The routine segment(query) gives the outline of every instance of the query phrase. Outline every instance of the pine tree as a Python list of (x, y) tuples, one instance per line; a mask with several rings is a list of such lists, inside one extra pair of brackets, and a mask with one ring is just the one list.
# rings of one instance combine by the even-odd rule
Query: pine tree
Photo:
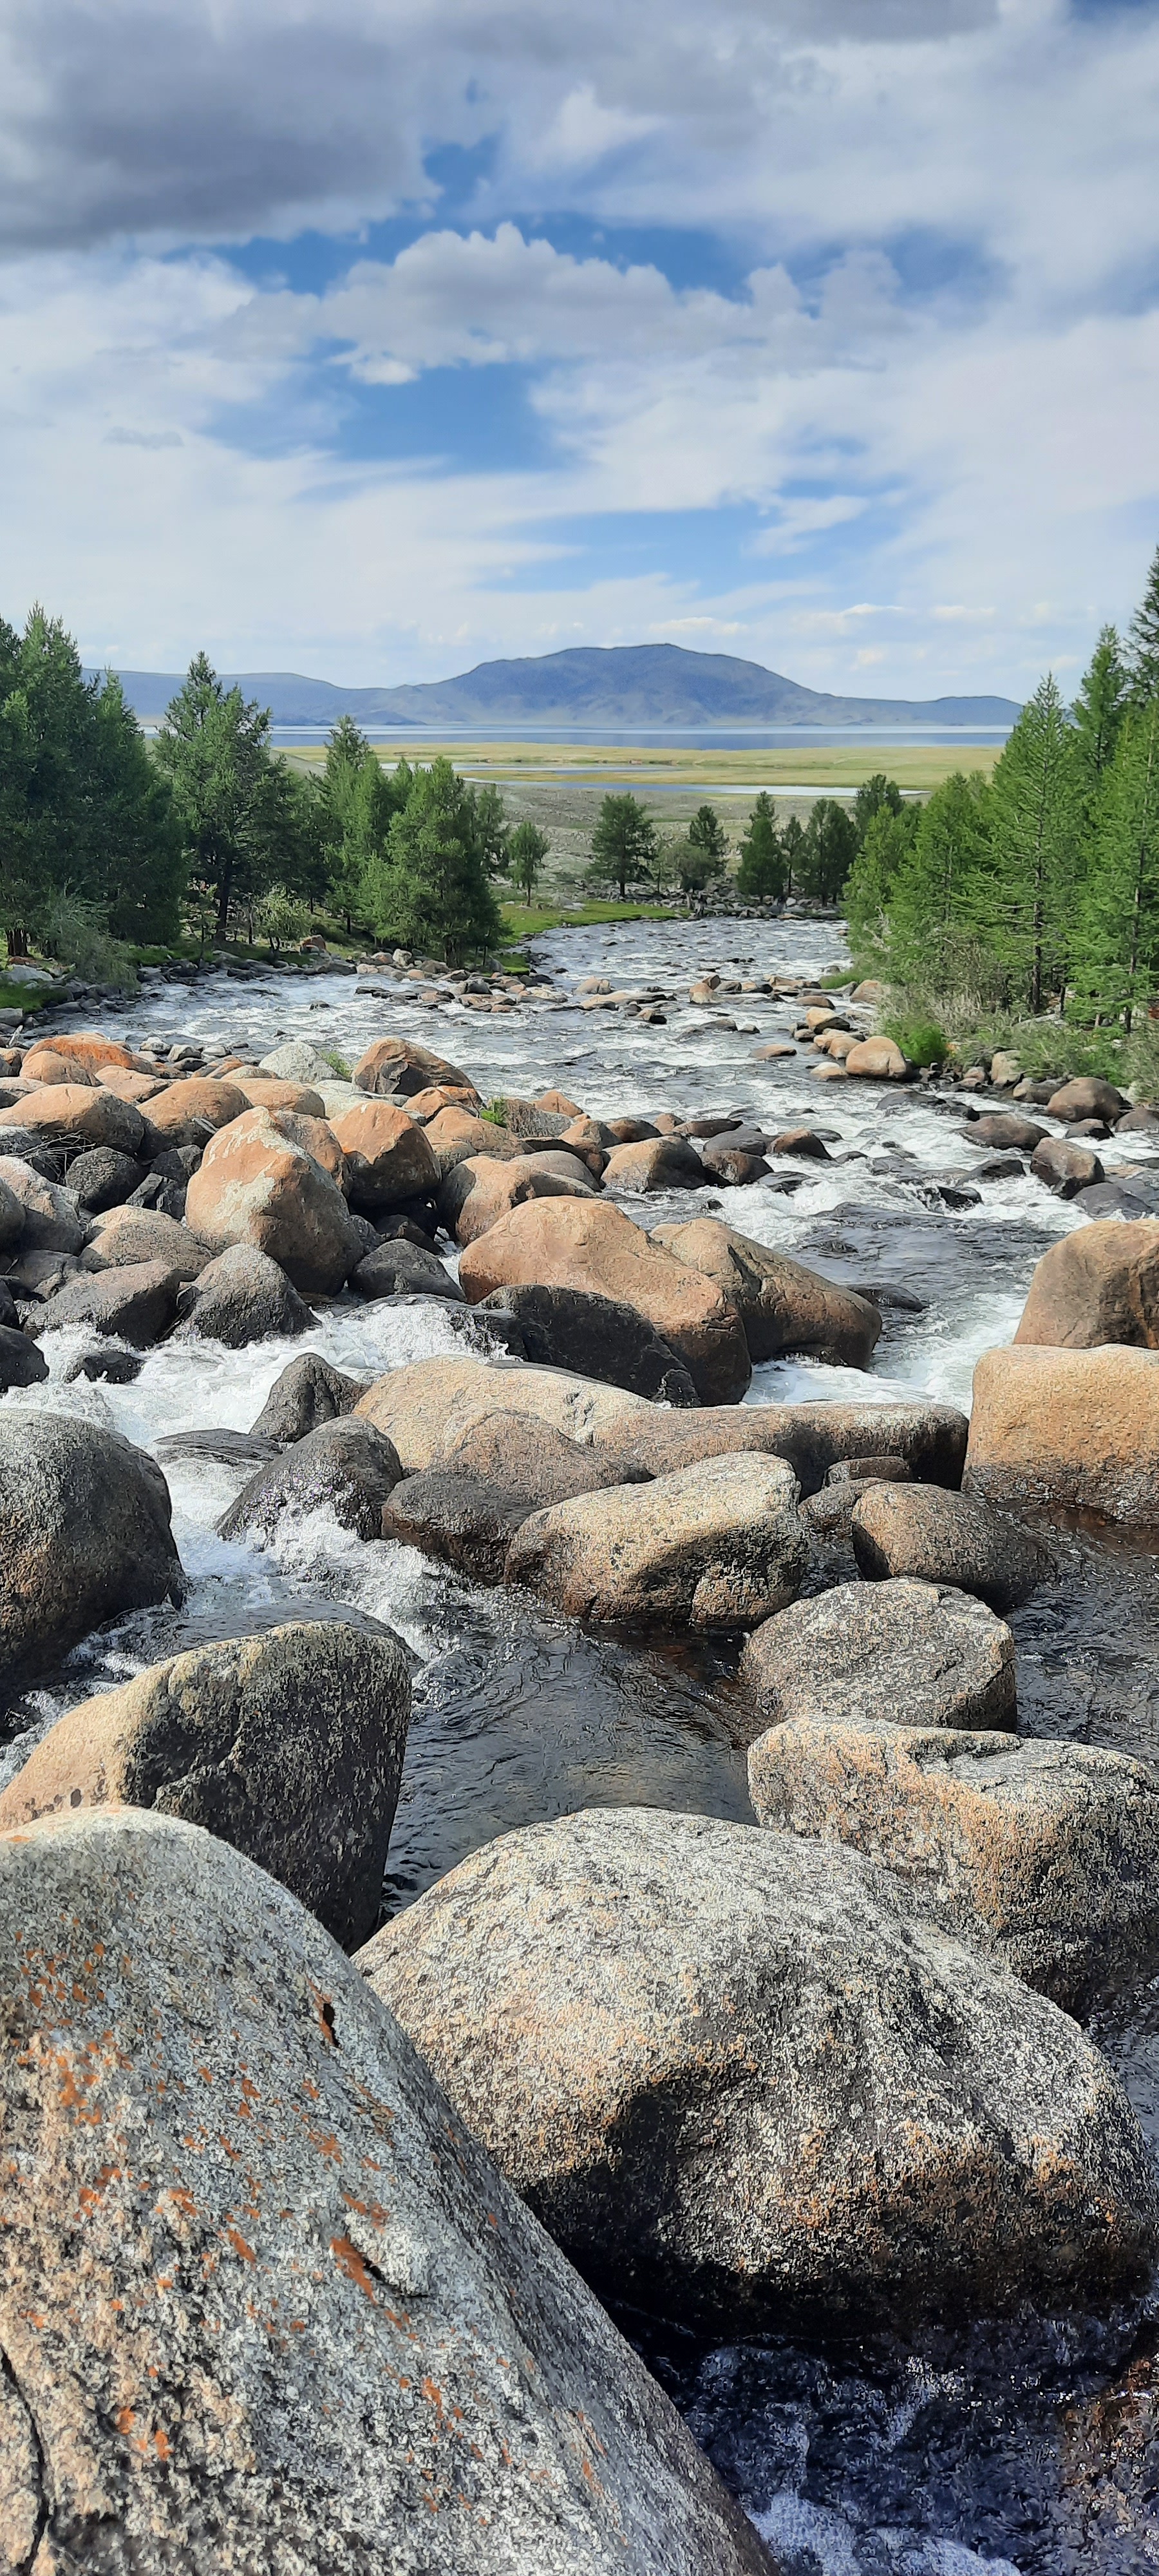
[(1129, 696), (1130, 677), (1116, 628), (1109, 624), (1101, 628), (1092, 658), (1071, 711), (1076, 736), (1075, 760), (1078, 788), (1088, 829), (1093, 822), (1104, 775), (1112, 761)]
[(1120, 1017), (1128, 1033), (1138, 1008), (1153, 999), (1159, 985), (1159, 692), (1129, 710), (1106, 781), (1100, 821), (1081, 925), (1078, 982), (1083, 993), (1102, 1015)]
[(1031, 1013), (1041, 1012), (1048, 990), (1065, 983), (1072, 930), (1080, 829), (1073, 734), (1053, 675), (1048, 673), (1024, 708), (995, 767), (992, 788), (992, 843), (994, 866), (988, 889), (980, 889), (979, 925), (1007, 966)]
[(591, 871), (598, 881), (615, 883), (621, 902), (625, 899), (627, 884), (647, 877), (657, 853), (659, 836), (655, 825), (640, 802), (631, 792), (604, 794), (591, 841)]
[(212, 892), (218, 935), (226, 932), (231, 904), (244, 906), (279, 876), (292, 796), (288, 772), (270, 751), (270, 712), (244, 700), (237, 686), (227, 692), (203, 652), (192, 660), (186, 680), (170, 704), (156, 746), (156, 758), (170, 779), (189, 872)]
[(508, 850), (511, 879), (529, 902), (549, 852), (550, 844), (548, 835), (532, 821), (524, 819), (511, 832)]
[(1133, 616), (1130, 629), (1129, 662), (1132, 697), (1141, 702), (1159, 693), (1159, 547), (1152, 560), (1143, 598)]
[(688, 826), (687, 839), (691, 846), (713, 859), (725, 860), (728, 847), (727, 835), (713, 808), (706, 803), (700, 807)]
[(502, 925), (478, 834), (475, 800), (448, 760), (441, 758), (414, 776), (403, 812), (396, 814), (390, 826), (387, 861), (376, 881), (374, 927), (379, 936), (391, 933), (406, 946), (456, 962), (494, 947)]
[(797, 814), (790, 814), (782, 830), (781, 841), (785, 859), (786, 873), (785, 894), (790, 897), (800, 887), (802, 869), (805, 863), (806, 833)]
[(955, 771), (930, 796), (909, 825), (909, 845), (899, 856), (888, 898), (890, 971), (900, 983), (922, 982), (946, 946), (946, 933), (973, 930), (979, 909), (979, 888), (987, 883), (990, 865), (989, 792), (983, 779)]
[(806, 831), (797, 874), (802, 893), (824, 904), (835, 904), (839, 899), (857, 852), (857, 839), (853, 818), (847, 809), (834, 798), (819, 798), (814, 805)]
[(890, 947), (890, 912), (896, 881), (913, 848), (921, 809), (880, 803), (868, 818), (861, 845), (846, 882), (843, 898), (852, 953), (865, 970), (888, 963)]
[(741, 845), (740, 865), (737, 877), (737, 890), (744, 900), (781, 900), (786, 892), (788, 871), (784, 848), (776, 824), (774, 808), (770, 796), (763, 791), (757, 795)]
[(902, 812), (904, 801), (900, 787), (883, 772), (874, 774), (858, 788), (854, 802), (853, 819), (859, 845), (863, 845), (870, 824), (883, 809), (896, 816)]

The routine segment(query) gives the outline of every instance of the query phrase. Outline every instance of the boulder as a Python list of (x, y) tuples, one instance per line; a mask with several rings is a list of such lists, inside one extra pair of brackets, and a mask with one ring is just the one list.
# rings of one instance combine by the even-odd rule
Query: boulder
[(421, 1360), (388, 1372), (369, 1387), (354, 1409), (392, 1441), (408, 1476), (444, 1463), (448, 1443), (468, 1428), (497, 1414), (525, 1413), (585, 1446), (620, 1419), (652, 1412), (646, 1401), (625, 1391), (555, 1369), (543, 1369), (509, 1361), (488, 1362), (474, 1357)]
[(693, 1189), (705, 1186), (705, 1174), (700, 1157), (689, 1143), (674, 1134), (640, 1142), (619, 1144), (609, 1153), (604, 1173), (606, 1187), (633, 1192), (646, 1192)]
[(8, 1182), (0, 1178), (0, 1252), (9, 1253), (20, 1243), (25, 1231), (25, 1210), (23, 1202)]
[(987, 1729), (1011, 1725), (1016, 1709), (1015, 1649), (1010, 1629), (974, 1597), (952, 1588), (900, 1578), (873, 1585), (847, 1584), (797, 1602), (764, 1625), (746, 1642), (739, 1671), (764, 1724), (832, 1718), (860, 1727), (881, 1722), (926, 1728)]
[(487, 1585), (502, 1582), (510, 1541), (535, 1506), (509, 1488), (466, 1473), (437, 1468), (397, 1483), (382, 1513), (381, 1536), (419, 1549), (423, 1553), (447, 1562), (470, 1579)]
[(915, 1477), (954, 1488), (961, 1483), (969, 1423), (954, 1407), (904, 1397), (893, 1402), (815, 1402), (781, 1405), (708, 1406), (678, 1416), (652, 1409), (603, 1426), (596, 1435), (601, 1455), (612, 1465), (635, 1464), (659, 1476), (705, 1457), (743, 1451), (785, 1458), (792, 1467), (805, 1494), (816, 1492), (834, 1461), (892, 1454), (907, 1464)]
[(352, 1079), (359, 1090), (374, 1095), (397, 1093), (407, 1096), (419, 1093), (431, 1085), (449, 1084), (474, 1099), (479, 1098), (467, 1076), (451, 1063), (412, 1041), (397, 1037), (387, 1037), (372, 1042), (354, 1068)]
[(829, 2334), (1020, 2308), (1096, 2306), (1143, 2281), (1159, 2228), (1159, 2194), (1137, 2121), (1110, 2067), (1067, 2015), (941, 1927), (911, 1920), (899, 1883), (853, 1852), (715, 1819), (627, 1808), (585, 1812), (507, 1835), (471, 1855), (375, 1937), (358, 1961), (464, 2120), (558, 2242), (603, 2291), (718, 2337), (822, 2326)]
[(0, 1392), (23, 1388), (46, 1381), (49, 1375), (48, 1365), (35, 1342), (13, 1324), (0, 1323)]
[(751, 1360), (756, 1364), (789, 1352), (804, 1352), (837, 1364), (867, 1368), (883, 1325), (878, 1308), (852, 1290), (828, 1281), (787, 1256), (751, 1239), (717, 1218), (703, 1217), (686, 1224), (665, 1224), (654, 1229), (650, 1238), (713, 1281), (732, 1301), (740, 1315)]
[(1035, 1149), (1030, 1162), (1031, 1172), (1057, 1196), (1069, 1200), (1081, 1189), (1104, 1180), (1104, 1169), (1098, 1157), (1091, 1149), (1064, 1138), (1050, 1137)]
[(307, 1041), (293, 1040), (281, 1044), (260, 1059), (259, 1072), (279, 1079), (314, 1087), (332, 1084), (335, 1079), (335, 1067), (330, 1057)]
[(61, 1659), (84, 1635), (108, 1619), (182, 1595), (184, 1579), (171, 1531), (169, 1493), (163, 1474), (151, 1458), (114, 1433), (65, 1415), (8, 1407), (0, 1411), (0, 1686), (11, 1694)]
[(533, 1199), (590, 1198), (595, 1194), (587, 1171), (581, 1177), (553, 1172), (544, 1154), (528, 1154), (500, 1159), (487, 1152), (460, 1161), (443, 1177), (437, 1201), (441, 1221), (462, 1245), (469, 1245), (518, 1207)]
[(165, 1260), (145, 1260), (72, 1277), (46, 1300), (37, 1317), (37, 1332), (86, 1326), (99, 1333), (121, 1338), (137, 1349), (150, 1348), (167, 1332), (175, 1318), (181, 1281)]
[(488, 1156), (494, 1159), (514, 1159), (523, 1153), (519, 1140), (508, 1136), (507, 1131), (465, 1107), (449, 1104), (432, 1116), (423, 1130), (424, 1137), (437, 1162), (440, 1178), (444, 1179), (459, 1164), (479, 1156)]
[(727, 1138), (707, 1144), (701, 1157), (703, 1173), (713, 1181), (727, 1187), (750, 1186), (769, 1175), (770, 1167), (761, 1153), (732, 1143)]
[(155, 1097), (168, 1086), (155, 1075), (114, 1067), (102, 1067), (95, 1076), (97, 1084), (108, 1089), (117, 1097), (139, 1106)]
[(1159, 1109), (1152, 1105), (1140, 1104), (1115, 1120), (1115, 1134), (1119, 1135), (1139, 1132), (1153, 1134), (1159, 1131)]
[(92, 1087), (95, 1077), (91, 1069), (66, 1051), (66, 1042), (62, 1039), (58, 1045), (43, 1040), (27, 1052), (21, 1066), (21, 1082), (53, 1086), (71, 1083), (85, 1088)]
[(626, 1389), (648, 1400), (685, 1408), (699, 1403), (693, 1378), (668, 1342), (635, 1308), (615, 1300), (575, 1289), (529, 1285), (499, 1289), (480, 1302), (476, 1312), (502, 1311), (516, 1318), (528, 1360), (541, 1365), (558, 1367)]
[(507, 1555), (507, 1580), (529, 1584), (568, 1616), (600, 1623), (663, 1629), (727, 1630), (754, 1626), (796, 1598), (808, 1561), (808, 1536), (797, 1511), (797, 1480), (782, 1460), (743, 1455), (713, 1458), (647, 1484), (613, 1488), (543, 1509), (524, 1522)]
[(966, 1473), (968, 1488), (999, 1506), (1044, 1505), (1092, 1511), (1115, 1521), (1159, 1527), (1159, 1353), (1111, 1346), (1082, 1351), (1022, 1344), (984, 1352), (976, 1365)]
[(366, 1540), (380, 1537), (383, 1507), (403, 1472), (394, 1445), (369, 1423), (351, 1415), (324, 1422), (251, 1478), (218, 1522), (219, 1535), (232, 1541), (250, 1535), (260, 1542), (273, 1536), (284, 1514), (291, 1509), (299, 1517), (319, 1509), (329, 1510), (341, 1525)]
[(81, 1208), (91, 1215), (120, 1206), (144, 1180), (146, 1167), (141, 1160), (106, 1147), (92, 1148), (74, 1158), (69, 1165), (69, 1186)]
[(441, 1166), (424, 1130), (406, 1114), (380, 1099), (366, 1098), (333, 1119), (333, 1132), (350, 1163), (350, 1198), (360, 1207), (389, 1209), (413, 1197), (433, 1195), (439, 1184)]
[(375, 1929), (409, 1723), (410, 1685), (406, 1657), (393, 1639), (342, 1621), (291, 1624), (181, 1653), (68, 1712), (42, 1737), (0, 1800), (0, 1832), (45, 1816), (108, 1804), (158, 1810), (214, 1833), (280, 1880), (349, 1949)]
[(248, 1243), (239, 1243), (209, 1261), (178, 1299), (178, 1315), (190, 1335), (237, 1349), (269, 1339), (296, 1337), (311, 1327), (315, 1318), (277, 1262)]
[(176, 1080), (148, 1100), (148, 1125), (165, 1147), (204, 1143), (208, 1136), (244, 1114), (248, 1105), (247, 1096), (237, 1083), (224, 1079), (199, 1075)]
[(773, 1727), (749, 1748), (750, 1795), (762, 1825), (851, 1846), (897, 1872), (948, 1928), (1000, 1955), (1014, 1975), (1070, 2012), (1083, 2014), (1122, 1977), (1150, 1969), (1159, 1953), (1159, 1771), (1120, 1754), (1080, 1744), (1010, 1735), (878, 1725), (863, 1729), (836, 1718)]
[(306, 1352), (289, 1362), (280, 1374), (252, 1427), (253, 1434), (272, 1440), (277, 1446), (287, 1446), (299, 1441), (326, 1422), (349, 1414), (366, 1390), (365, 1383), (338, 1370), (317, 1353)]
[(272, 1076), (244, 1071), (232, 1075), (231, 1086), (239, 1090), (244, 1105), (279, 1114), (322, 1120), (325, 1115), (325, 1102), (316, 1086), (282, 1080)]
[(295, 1286), (306, 1293), (335, 1293), (363, 1253), (363, 1244), (339, 1187), (291, 1128), (285, 1116), (253, 1108), (214, 1135), (188, 1188), (186, 1212), (189, 1225), (215, 1251), (243, 1242), (268, 1255), (284, 1269)]
[(18, 1157), (0, 1152), (0, 1182), (24, 1209), (23, 1224), (20, 1240), (23, 1251), (48, 1250), (78, 1255), (88, 1232), (88, 1218), (82, 1216), (72, 1192), (48, 1179)]
[(470, 1422), (463, 1431), (448, 1430), (443, 1452), (443, 1463), (455, 1476), (472, 1477), (497, 1490), (514, 1495), (529, 1508), (540, 1509), (625, 1482), (649, 1481), (637, 1471), (628, 1479), (622, 1478), (618, 1469), (604, 1464), (593, 1447), (585, 1447), (534, 1415), (497, 1411)]
[(1112, 1123), (1130, 1108), (1130, 1102), (1112, 1084), (1100, 1078), (1080, 1077), (1066, 1082), (1054, 1092), (1047, 1104), (1048, 1114), (1067, 1123), (1094, 1117)]
[(936, 1585), (949, 1585), (974, 1595), (1003, 1616), (1020, 1605), (1055, 1572), (1052, 1556), (1036, 1537), (976, 1496), (950, 1493), (932, 1486), (878, 1482), (862, 1494), (853, 1513), (850, 1533), (859, 1573), (871, 1582), (901, 1576)]
[(318, 1923), (276, 1882), (222, 1842), (170, 1817), (125, 1808), (25, 1829), (0, 1845), (0, 1938), (9, 1959), (0, 2218), (3, 2246), (5, 2538), (11, 2566), (180, 2569), (183, 2576), (290, 2576), (290, 2569), (351, 2576), (389, 2567), (392, 2576), (655, 2576), (758, 2576), (768, 2557), (655, 2382), (465, 2130), (394, 2020)]
[(81, 1257), (82, 1269), (100, 1272), (144, 1262), (163, 1262), (183, 1284), (199, 1277), (211, 1260), (210, 1252), (187, 1227), (159, 1210), (122, 1206), (110, 1210), (101, 1222), (99, 1218)]
[(901, 1081), (910, 1078), (913, 1069), (898, 1046), (892, 1039), (879, 1035), (860, 1040), (844, 1058), (844, 1071), (849, 1076), (880, 1080)]
[(1113, 1344), (1152, 1349), (1159, 1347), (1159, 1223), (1142, 1221), (1127, 1225), (1112, 1219), (1093, 1223), (1056, 1241), (1037, 1263), (1014, 1342), (1077, 1349)]
[(748, 1385), (751, 1369), (743, 1327), (734, 1305), (717, 1284), (675, 1258), (614, 1205), (598, 1202), (516, 1208), (464, 1251), (459, 1280), (473, 1304), (500, 1288), (534, 1285), (575, 1289), (629, 1305), (657, 1330), (687, 1368), (703, 1405), (736, 1403)]
[(563, 1117), (567, 1120), (582, 1119), (585, 1115), (580, 1105), (559, 1089), (550, 1089), (539, 1095), (534, 1105), (540, 1109)]
[[(93, 1076), (104, 1068), (134, 1069), (134, 1060), (131, 1050), (121, 1042), (109, 1038), (98, 1031), (85, 1032), (71, 1032), (61, 1044), (69, 1058)], [(37, 1041), (24, 1057), (24, 1069), (27, 1073), (29, 1067), (46, 1049), (49, 1042)], [(30, 1078), (42, 1078), (33, 1074)]]
[(463, 1292), (437, 1255), (402, 1239), (377, 1245), (352, 1271), (349, 1284), (355, 1294), (370, 1301), (401, 1295), (428, 1295), (461, 1305), (465, 1303)]
[(1047, 1139), (1047, 1131), (1035, 1122), (1008, 1112), (986, 1114), (972, 1121), (960, 1131), (969, 1144), (990, 1148), (1031, 1153)]
[(0, 1110), (0, 1152), (6, 1129), (20, 1129), (31, 1133), (39, 1140), (47, 1143), (76, 1139), (85, 1147), (106, 1147), (136, 1157), (147, 1135), (142, 1113), (132, 1103), (121, 1101), (105, 1088), (90, 1088), (67, 1082), (39, 1087), (23, 1095), (12, 1107)]

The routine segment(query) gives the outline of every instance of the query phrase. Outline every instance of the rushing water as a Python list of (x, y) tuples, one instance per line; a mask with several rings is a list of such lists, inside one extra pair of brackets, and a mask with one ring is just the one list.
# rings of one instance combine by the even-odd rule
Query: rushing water
[[(831, 1161), (790, 1166), (800, 1186), (697, 1194), (751, 1234), (842, 1280), (906, 1297), (889, 1304), (871, 1375), (792, 1360), (757, 1369), (749, 1401), (922, 1390), (967, 1406), (978, 1351), (1011, 1337), (1034, 1264), (1053, 1237), (1084, 1220), (1029, 1178), (971, 1181), (981, 1156), (960, 1133), (962, 1104), (939, 1092), (817, 1081), (810, 1054), (756, 1063), (760, 1042), (790, 1036), (795, 1006), (737, 991), (700, 1010), (684, 999), (695, 972), (713, 967), (725, 978), (826, 971), (842, 954), (830, 926), (725, 921), (559, 932), (536, 944), (554, 989), (503, 1015), (440, 1007), (342, 975), (167, 985), (102, 1020), (114, 1035), (248, 1041), (258, 1055), (295, 1036), (353, 1059), (387, 1028), (413, 1036), (462, 1063), (485, 1093), (562, 1087), (595, 1114), (743, 1109), (776, 1127), (808, 1122), (829, 1134)], [(624, 2318), (792, 2576), (1135, 2576), (1159, 2566), (1159, 2307), (1091, 2327), (1050, 2319), (824, 2352), (771, 2341), (709, 2351)], [(742, 1713), (725, 1649), (672, 1650), (586, 1636), (519, 1599), (473, 1588), (404, 1547), (357, 1541), (323, 1512), (284, 1522), (272, 1549), (221, 1541), (214, 1525), (247, 1473), (241, 1466), (165, 1454), (188, 1592), (184, 1607), (139, 1613), (89, 1641), (17, 1710), (0, 1780), (61, 1708), (194, 1641), (302, 1615), (346, 1615), (388, 1623), (415, 1655), (415, 1709), (383, 1903), (392, 1911), (497, 1832), (586, 1804), (645, 1803), (749, 1819)], [(1155, 1541), (1074, 1526), (1052, 1532), (1056, 1576), (1016, 1617), (1021, 1726), (1159, 1759)], [(66, 1381), (79, 1337), (51, 1336), (49, 1384), (1, 1400), (81, 1411), (147, 1447), (208, 1426), (248, 1430), (296, 1343), (236, 1352), (178, 1339), (150, 1353), (130, 1386)], [(323, 1309), (306, 1344), (358, 1376), (470, 1344), (475, 1327), (434, 1305), (364, 1306), (344, 1298)], [(1159, 1987), (1139, 1986), (1097, 2029), (1159, 2147)], [(668, 996), (664, 1025), (578, 1005), (575, 981), (587, 973)], [(634, 1203), (646, 1223), (692, 1211), (684, 1197)], [(1116, 1162), (1150, 1163), (1146, 1137), (1111, 1148)]]

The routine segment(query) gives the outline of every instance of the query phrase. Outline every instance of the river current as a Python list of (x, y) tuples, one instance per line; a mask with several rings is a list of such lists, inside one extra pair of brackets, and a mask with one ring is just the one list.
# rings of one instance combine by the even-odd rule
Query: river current
[[(924, 1391), (967, 1407), (978, 1352), (1012, 1336), (1035, 1263), (1054, 1237), (1085, 1220), (1029, 1177), (975, 1180), (982, 1154), (961, 1134), (963, 1103), (942, 1091), (816, 1080), (811, 1051), (758, 1063), (760, 1044), (791, 1037), (795, 1005), (736, 991), (706, 1010), (687, 1004), (688, 984), (708, 968), (730, 981), (837, 969), (845, 952), (832, 924), (730, 920), (555, 932), (535, 945), (553, 984), (505, 1014), (429, 1006), (366, 975), (215, 977), (152, 989), (98, 1019), (112, 1036), (245, 1044), (257, 1055), (298, 1037), (353, 1062), (375, 1035), (408, 1034), (461, 1064), (485, 1095), (561, 1087), (596, 1116), (743, 1109), (770, 1127), (810, 1124), (828, 1137), (830, 1162), (784, 1165), (799, 1183), (623, 1202), (647, 1224), (709, 1208), (832, 1277), (883, 1292), (885, 1325), (870, 1374), (791, 1360), (756, 1369), (749, 1402)], [(1159, 2295), (1152, 2306), (1094, 2325), (1057, 2318), (823, 2351), (770, 2341), (707, 2351), (633, 2317), (621, 2317), (792, 2576), (1131, 2576), (1159, 2568)], [(250, 1469), (165, 1451), (188, 1594), (183, 1607), (138, 1613), (89, 1641), (19, 1707), (0, 1761), (1, 1783), (60, 1710), (193, 1642), (300, 1616), (357, 1616), (390, 1625), (415, 1656), (414, 1711), (383, 1909), (403, 1907), (469, 1851), (507, 1829), (586, 1805), (641, 1803), (749, 1820), (743, 1722), (726, 1649), (672, 1649), (587, 1636), (506, 1595), (475, 1589), (406, 1548), (357, 1540), (321, 1511), (283, 1525), (272, 1549), (221, 1541), (214, 1526)], [(1157, 1540), (1072, 1526), (1053, 1532), (1056, 1577), (1017, 1614), (1020, 1727), (1159, 1759)], [(364, 1306), (345, 1298), (324, 1309), (306, 1340), (235, 1352), (178, 1339), (151, 1352), (131, 1385), (66, 1380), (78, 1336), (47, 1338), (48, 1384), (0, 1399), (79, 1412), (150, 1449), (185, 1432), (249, 1429), (284, 1364), (304, 1346), (367, 1379), (407, 1360), (471, 1348), (476, 1328), (433, 1303)], [(1159, 2150), (1159, 1986), (1141, 1982), (1097, 2028)], [(574, 986), (585, 975), (663, 995), (664, 1024), (580, 1005)], [(1139, 1135), (1111, 1148), (1115, 1162), (1151, 1163), (1150, 1139)]]

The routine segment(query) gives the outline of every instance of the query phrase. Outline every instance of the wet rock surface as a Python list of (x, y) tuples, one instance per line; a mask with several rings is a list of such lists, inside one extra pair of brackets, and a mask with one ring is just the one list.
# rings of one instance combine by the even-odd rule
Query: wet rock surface
[(246, 1531), (270, 1537), (287, 1510), (301, 1515), (321, 1507), (331, 1511), (341, 1526), (368, 1540), (381, 1536), (382, 1512), (403, 1472), (396, 1451), (379, 1430), (351, 1415), (326, 1421), (294, 1443), (247, 1484), (218, 1524), (222, 1537), (236, 1538)]
[(739, 1673), (764, 1723), (835, 1716), (856, 1725), (884, 1722), (918, 1727), (991, 1728), (1011, 1725), (1016, 1709), (1015, 1645), (1010, 1630), (979, 1601), (954, 1588), (899, 1578), (865, 1586), (845, 1584), (799, 1602), (759, 1627), (745, 1645)]
[(934, 1584), (951, 1585), (976, 1595), (1000, 1615), (1018, 1607), (1048, 1578), (1053, 1562), (1041, 1540), (973, 1495), (950, 1494), (935, 1488), (878, 1481), (857, 1503), (851, 1519), (851, 1538), (859, 1573), (873, 1581), (903, 1576)]
[(184, 1579), (170, 1524), (170, 1502), (165, 1478), (153, 1459), (114, 1434), (65, 1416), (8, 1409), (0, 1410), (0, 1690), (11, 1691), (37, 1674), (81, 1636), (117, 1614), (180, 1595)]

